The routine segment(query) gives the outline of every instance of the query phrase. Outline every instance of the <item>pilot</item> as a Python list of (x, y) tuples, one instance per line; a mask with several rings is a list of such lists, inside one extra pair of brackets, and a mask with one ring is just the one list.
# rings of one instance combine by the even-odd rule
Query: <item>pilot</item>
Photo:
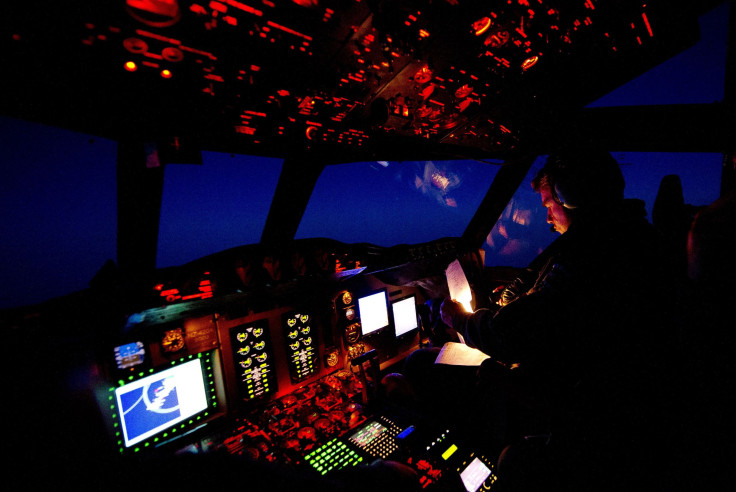
[[(561, 235), (566, 233), (574, 221), (583, 222), (597, 221), (614, 214), (624, 212), (623, 201), (624, 180), (617, 164), (608, 152), (578, 151), (573, 154), (569, 152), (551, 156), (532, 181), (532, 187), (540, 196), (542, 204), (547, 209), (547, 223), (551, 224), (550, 230)], [(496, 304), (505, 306), (523, 294), (531, 292), (535, 283), (549, 273), (548, 269), (552, 267), (554, 256), (558, 254), (561, 240), (553, 243), (541, 254), (512, 282), (503, 289)], [(448, 303), (445, 307), (445, 313), (452, 309)], [(592, 163), (589, 167), (586, 162)]]
[[(550, 156), (531, 184), (547, 209), (547, 221), (560, 236), (502, 293), (498, 309), (481, 309), (469, 314), (456, 300), (444, 300), (441, 309), (442, 320), (460, 333), (467, 344), (491, 356), (474, 371), (436, 364), (429, 368), (435, 392), (452, 392), (453, 397), (444, 399), (442, 411), (456, 412), (454, 405), (479, 429), (484, 425), (490, 429), (489, 438), (508, 444), (528, 433), (542, 433), (552, 440), (570, 465), (559, 469), (593, 470), (617, 456), (617, 463), (631, 465), (628, 476), (647, 476), (651, 465), (628, 448), (636, 435), (659, 435), (658, 423), (646, 420), (670, 397), (664, 369), (676, 351), (676, 331), (672, 312), (665, 309), (665, 301), (675, 299), (679, 293), (659, 264), (661, 257), (656, 233), (643, 214), (630, 214), (623, 197), (625, 183), (617, 162), (608, 152), (579, 147)], [(414, 354), (407, 361), (406, 376), (412, 382), (419, 370), (411, 365)], [(452, 387), (448, 390), (436, 386), (445, 384)]]

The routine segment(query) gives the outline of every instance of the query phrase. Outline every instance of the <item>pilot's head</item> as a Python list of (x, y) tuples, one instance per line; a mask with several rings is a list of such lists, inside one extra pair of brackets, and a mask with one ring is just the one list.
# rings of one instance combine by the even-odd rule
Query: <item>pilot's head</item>
[(617, 209), (623, 201), (624, 180), (618, 164), (609, 152), (595, 149), (583, 148), (565, 150), (549, 156), (544, 165), (532, 181), (532, 188), (539, 193), (543, 204), (547, 209), (547, 222), (552, 224), (552, 229), (562, 234), (568, 230), (571, 224), (584, 218), (601, 218)]

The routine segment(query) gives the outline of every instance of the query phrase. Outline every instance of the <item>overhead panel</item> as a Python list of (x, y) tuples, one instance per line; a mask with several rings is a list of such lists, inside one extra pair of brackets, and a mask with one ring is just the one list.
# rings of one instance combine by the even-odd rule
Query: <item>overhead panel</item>
[(208, 149), (281, 156), (294, 152), (326, 150), (342, 155), (370, 156), (393, 153), (400, 157), (407, 144), (449, 154), (471, 156), (509, 153), (538, 132), (539, 124), (574, 110), (675, 53), (697, 38), (697, 21), (680, 2), (524, 0), (485, 2), (454, 0), (373, 1), (365, 0), (198, 0), (123, 0), (109, 3), (93, 0), (43, 5), (15, 2), (4, 13), (0, 40), (3, 66), (10, 67), (11, 98), (2, 98), (0, 112), (116, 138), (188, 138)]

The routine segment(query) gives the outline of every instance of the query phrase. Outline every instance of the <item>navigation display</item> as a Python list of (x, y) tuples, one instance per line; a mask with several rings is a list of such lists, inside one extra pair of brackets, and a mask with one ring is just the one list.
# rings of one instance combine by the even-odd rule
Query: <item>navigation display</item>
[(208, 405), (202, 368), (200, 359), (196, 359), (151, 375), (115, 389), (115, 394), (120, 412), (125, 447), (129, 447), (194, 415), (206, 409)]
[(143, 343), (139, 341), (118, 346), (114, 348), (116, 364), (118, 369), (125, 369), (143, 363), (145, 358), (145, 348)]

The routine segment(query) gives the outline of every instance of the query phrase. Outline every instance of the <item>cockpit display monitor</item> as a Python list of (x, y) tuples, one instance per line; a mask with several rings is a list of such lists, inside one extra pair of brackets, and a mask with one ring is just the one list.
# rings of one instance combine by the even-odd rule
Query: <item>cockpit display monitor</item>
[(492, 472), (486, 464), (476, 457), (471, 462), (465, 469), (460, 472), (460, 477), (465, 487), (468, 492), (474, 492), (478, 491), (487, 479), (491, 476)]
[(201, 359), (198, 358), (152, 374), (115, 389), (115, 395), (119, 410), (124, 443), (126, 448), (134, 445), (158, 433), (175, 426), (208, 408), (208, 399)]
[(233, 353), (233, 358), (241, 395), (244, 399), (249, 400), (276, 392), (277, 382), (271, 340), (268, 328), (268, 320), (264, 319), (230, 328), (230, 337)]
[(288, 363), (291, 381), (295, 383), (303, 380), (316, 373), (318, 369), (319, 359), (317, 347), (317, 335), (312, 316), (304, 312), (292, 312), (283, 315), (282, 322), (287, 347)]
[(117, 368), (120, 369), (126, 369), (143, 363), (145, 358), (145, 348), (143, 342), (139, 341), (118, 346), (114, 349)]
[(387, 289), (381, 289), (381, 290), (362, 296), (358, 298), (358, 308), (361, 326), (362, 335), (365, 336), (371, 334), (389, 326), (388, 299)]
[(418, 328), (418, 322), (416, 304), (416, 300), (414, 295), (409, 296), (395, 301), (391, 303), (395, 330), (395, 335), (397, 338), (409, 333)]

